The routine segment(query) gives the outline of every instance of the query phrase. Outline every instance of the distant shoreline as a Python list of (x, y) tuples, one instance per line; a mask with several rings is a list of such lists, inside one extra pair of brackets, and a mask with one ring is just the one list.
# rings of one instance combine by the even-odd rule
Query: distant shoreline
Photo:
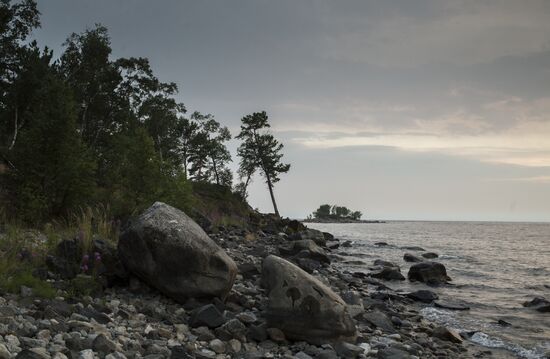
[(303, 223), (321, 223), (332, 224), (343, 223), (347, 224), (352, 223), (364, 223), (369, 224), (382, 223), (386, 223), (386, 221), (380, 220), (363, 220), (343, 219), (305, 219), (300, 221)]

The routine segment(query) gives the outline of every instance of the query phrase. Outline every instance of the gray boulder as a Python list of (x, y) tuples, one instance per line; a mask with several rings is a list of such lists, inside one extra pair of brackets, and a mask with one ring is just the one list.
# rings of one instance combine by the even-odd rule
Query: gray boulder
[(233, 261), (216, 243), (211, 240), (201, 227), (183, 212), (175, 208), (160, 202), (156, 202), (127, 227), (121, 235), (118, 246), (119, 255), (126, 268), (137, 277), (166, 295), (182, 303), (192, 297), (225, 297), (232, 287), (237, 273), (237, 266)]
[(328, 342), (347, 341), (354, 341), (356, 334), (355, 324), (349, 313), (345, 302), (327, 286), (295, 265), (279, 257), (271, 255), (263, 261), (262, 284), (266, 288), (269, 299), (266, 311), (266, 316), (269, 327), (280, 328), (288, 339), (307, 341), (312, 344), (323, 344)]
[(426, 283), (430, 285), (437, 285), (445, 283), (452, 279), (447, 275), (445, 266), (443, 264), (436, 262), (420, 262), (422, 263), (415, 264), (410, 267), (408, 274), (408, 279), (411, 281), (418, 281)]

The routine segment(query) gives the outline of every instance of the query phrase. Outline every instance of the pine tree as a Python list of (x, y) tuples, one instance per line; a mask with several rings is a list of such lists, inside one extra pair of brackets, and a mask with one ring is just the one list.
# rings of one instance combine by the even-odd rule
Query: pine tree
[(243, 141), (238, 149), (238, 154), (241, 159), (239, 169), (239, 173), (247, 176), (247, 184), (255, 171), (259, 170), (264, 177), (269, 190), (275, 214), (280, 217), (273, 190), (274, 184), (280, 180), (279, 175), (288, 172), (290, 168), (290, 164), (285, 164), (281, 161), (283, 156), (282, 152), (283, 144), (278, 142), (268, 130), (270, 126), (268, 119), (267, 113), (264, 111), (255, 113), (246, 116), (241, 119), (241, 131), (237, 138)]

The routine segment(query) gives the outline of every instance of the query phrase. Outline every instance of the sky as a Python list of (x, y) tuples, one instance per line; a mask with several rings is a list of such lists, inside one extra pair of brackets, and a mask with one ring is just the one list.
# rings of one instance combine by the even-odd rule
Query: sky
[[(59, 54), (68, 35), (99, 23), (110, 29), (114, 57), (147, 56), (161, 80), (176, 82), (180, 88), (179, 98), (189, 110), (210, 113), (237, 135), (241, 117), (255, 111), (267, 110), (274, 134), (284, 145), (285, 160), (293, 167), (274, 188), (281, 215), (302, 219), (323, 203), (343, 205), (363, 212), (366, 219), (550, 221), (550, 0), (407, 0), (385, 1), (345, 0), (200, 0), (38, 0), (43, 26), (32, 35)], [(249, 203), (264, 212), (273, 211), (264, 181), (257, 177), (250, 188)], [(236, 165), (237, 141), (230, 144)]]

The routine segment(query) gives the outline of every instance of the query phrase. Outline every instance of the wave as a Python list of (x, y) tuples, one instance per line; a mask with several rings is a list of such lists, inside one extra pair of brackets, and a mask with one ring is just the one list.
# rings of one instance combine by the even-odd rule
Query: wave
[(502, 339), (490, 336), (488, 334), (481, 332), (476, 332), (468, 339), (477, 344), (490, 348), (500, 349), (504, 349), (509, 351), (517, 355), (518, 357), (528, 359), (543, 359), (545, 355), (545, 351), (550, 348), (550, 342), (549, 342), (542, 346), (538, 346), (532, 349), (528, 349), (516, 344), (504, 341)]

